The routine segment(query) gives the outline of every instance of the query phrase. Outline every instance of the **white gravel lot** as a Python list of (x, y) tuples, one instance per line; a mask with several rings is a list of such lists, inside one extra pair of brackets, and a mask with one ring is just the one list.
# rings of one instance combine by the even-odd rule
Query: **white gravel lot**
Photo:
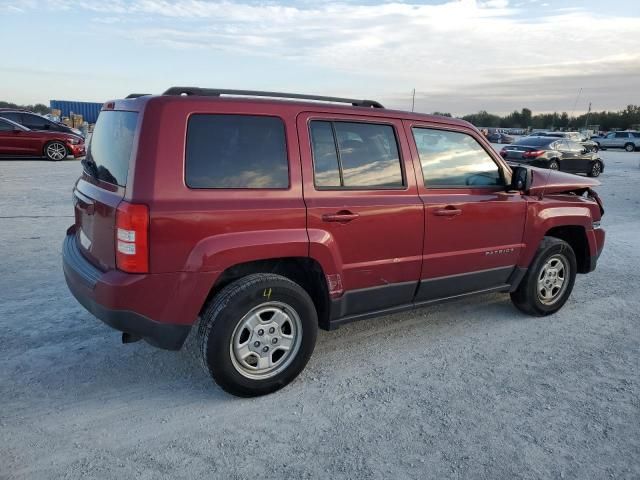
[(334, 332), (320, 332), (317, 348), (306, 370), (293, 384), (271, 396), (243, 400), (226, 395), (208, 378), (188, 349), (178, 352), (161, 351), (142, 342), (121, 346), (119, 335), (86, 312), (68, 293), (62, 274), (60, 252), (65, 230), (72, 222), (71, 187), (81, 168), (79, 162), (0, 161), (0, 478), (114, 478), (233, 478), (512, 479), (565, 478), (570, 479), (640, 479), (640, 153), (602, 151), (606, 166), (599, 191), (605, 203), (606, 246), (596, 272), (578, 277), (572, 298), (557, 315), (540, 319), (527, 317), (512, 308), (507, 295), (492, 294), (349, 325)]

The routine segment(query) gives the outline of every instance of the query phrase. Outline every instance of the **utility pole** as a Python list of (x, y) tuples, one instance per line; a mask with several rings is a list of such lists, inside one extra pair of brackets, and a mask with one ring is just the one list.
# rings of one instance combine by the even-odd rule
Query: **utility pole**
[(576, 100), (575, 100), (573, 108), (571, 112), (571, 117), (573, 117), (574, 113), (576, 107), (582, 91), (582, 88), (580, 88), (577, 95)]
[(415, 102), (415, 87), (412, 92), (412, 104), (411, 111), (414, 112)]
[(586, 129), (589, 123), (589, 119), (591, 110), (591, 107), (592, 105), (590, 101), (589, 105), (586, 119), (585, 124), (585, 129)]

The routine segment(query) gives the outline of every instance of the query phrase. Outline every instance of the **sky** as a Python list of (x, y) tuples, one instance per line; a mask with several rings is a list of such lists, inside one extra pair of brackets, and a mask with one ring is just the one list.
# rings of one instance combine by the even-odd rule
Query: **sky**
[(410, 110), (413, 88), (415, 92), (415, 111), (461, 114), (486, 110), (501, 114), (527, 107), (535, 112), (562, 111), (578, 114), (586, 111), (590, 102), (594, 110), (618, 110), (629, 104), (640, 104), (640, 0), (473, 0), (387, 1), (347, 0), (341, 1), (169, 0), (0, 0), (0, 40), (4, 46), (0, 71), (0, 99), (20, 103), (47, 103), (51, 99), (101, 102), (133, 93), (160, 93), (172, 85), (279, 91), (376, 99), (388, 107)]

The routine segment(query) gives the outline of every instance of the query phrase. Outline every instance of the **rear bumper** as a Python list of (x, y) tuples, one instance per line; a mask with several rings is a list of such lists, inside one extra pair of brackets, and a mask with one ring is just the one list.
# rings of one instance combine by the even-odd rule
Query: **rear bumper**
[[(75, 234), (72, 228), (63, 242), (63, 268), (66, 282), (70, 291), (80, 304), (95, 316), (114, 329), (139, 336), (149, 343), (160, 348), (171, 350), (180, 350), (191, 328), (191, 324), (179, 324), (160, 322), (132, 309), (115, 307), (113, 303), (118, 303), (118, 298), (126, 299), (136, 295), (136, 289), (145, 288), (144, 278), (152, 275), (128, 275), (121, 272), (103, 272), (90, 263), (78, 249)], [(156, 296), (156, 302), (172, 298), (162, 296), (163, 292), (153, 291)], [(136, 277), (134, 282), (128, 277)], [(153, 286), (147, 285), (146, 290)]]

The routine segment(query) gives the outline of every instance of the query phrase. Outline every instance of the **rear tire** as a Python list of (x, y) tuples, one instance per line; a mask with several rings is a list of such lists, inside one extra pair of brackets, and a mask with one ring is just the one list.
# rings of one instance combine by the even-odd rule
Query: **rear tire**
[(627, 143), (624, 148), (627, 152), (634, 152), (636, 147), (635, 148), (635, 144), (631, 143)]
[(602, 170), (602, 165), (600, 161), (594, 161), (592, 164), (591, 169), (588, 173), (588, 176), (593, 177), (597, 177), (601, 174)]
[(69, 153), (66, 147), (62, 142), (57, 141), (53, 141), (46, 144), (44, 148), (44, 153), (46, 158), (51, 161), (59, 161), (63, 160), (67, 157)]
[(568, 243), (555, 237), (544, 237), (532, 262), (517, 290), (511, 293), (511, 300), (518, 309), (527, 314), (535, 316), (545, 316), (557, 312), (566, 302), (572, 291), (577, 270), (577, 265), (574, 251)]
[(555, 160), (551, 160), (548, 165), (548, 168), (552, 170), (559, 170), (559, 165), (558, 161), (554, 159)]
[(317, 332), (317, 314), (312, 300), (302, 287), (285, 277), (273, 274), (251, 274), (228, 285), (217, 294), (202, 315), (199, 332), (201, 357), (205, 368), (220, 387), (231, 394), (243, 397), (251, 397), (271, 393), (290, 383), (305, 367), (315, 347)]

